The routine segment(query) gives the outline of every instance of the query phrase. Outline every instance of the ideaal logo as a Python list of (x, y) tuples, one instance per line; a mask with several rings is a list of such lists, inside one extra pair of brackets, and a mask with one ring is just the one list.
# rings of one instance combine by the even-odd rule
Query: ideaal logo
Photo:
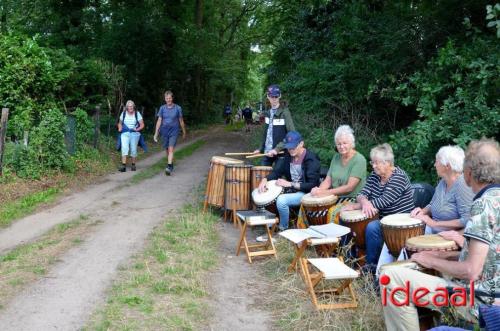
[[(405, 281), (405, 286), (399, 286), (388, 290), (386, 286), (390, 283), (390, 277), (386, 275), (382, 275), (379, 280), (379, 281), (382, 286), (382, 305), (387, 306), (387, 299), (393, 306), (408, 306), (410, 303), (410, 299), (415, 306), (424, 307), (431, 304), (437, 307), (454, 306), (474, 306), (474, 282), (470, 280), (470, 292), (468, 297), (467, 293), (467, 289), (463, 287), (455, 287), (451, 288), (441, 287), (436, 287), (429, 300), (422, 299), (431, 293), (431, 292), (428, 288), (420, 287), (411, 290), (409, 281)], [(403, 296), (403, 300), (399, 301), (394, 297), (399, 293)]]

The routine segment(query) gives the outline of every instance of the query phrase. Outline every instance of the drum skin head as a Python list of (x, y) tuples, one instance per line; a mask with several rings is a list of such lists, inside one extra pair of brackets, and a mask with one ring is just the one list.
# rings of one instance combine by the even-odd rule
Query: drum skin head
[(406, 226), (419, 225), (423, 223), (421, 220), (415, 218), (411, 218), (409, 213), (398, 213), (400, 214), (395, 214), (386, 216), (381, 219), (381, 224), (389, 226)]
[(276, 200), (278, 196), (282, 193), (283, 189), (283, 187), (276, 185), (276, 180), (272, 180), (268, 182), (267, 181), (266, 188), (267, 186), (267, 191), (260, 193), (257, 188), (252, 191), (252, 199), (256, 206), (266, 206)]
[(236, 159), (227, 157), (219, 156), (213, 156), (211, 160), (212, 163), (221, 164), (225, 165), (226, 164), (242, 164), (245, 163), (241, 160)]
[(301, 203), (305, 206), (319, 206), (332, 205), (338, 200), (337, 196), (333, 195), (321, 197), (313, 197), (310, 192), (302, 197)]
[(420, 269), (420, 268), (417, 263), (409, 260), (403, 260), (401, 261), (397, 261), (390, 263), (385, 264), (380, 266), (380, 274), (384, 274), (387, 270), (393, 267), (403, 267), (416, 270)]
[(435, 250), (450, 249), (456, 249), (456, 243), (451, 240), (447, 240), (443, 238), (437, 234), (433, 234), (429, 235), (423, 235), (410, 238), (406, 240), (406, 246), (411, 249), (413, 248), (418, 249), (430, 250), (437, 249)]
[(363, 213), (361, 209), (357, 209), (359, 210), (355, 210), (343, 211), (341, 212), (340, 217), (344, 222), (355, 222), (367, 219), (368, 217)]

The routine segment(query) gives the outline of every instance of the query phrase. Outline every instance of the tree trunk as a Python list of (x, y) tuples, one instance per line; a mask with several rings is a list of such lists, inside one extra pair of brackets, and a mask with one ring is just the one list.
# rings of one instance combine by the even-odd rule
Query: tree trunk
[[(201, 107), (201, 97), (202, 99), (201, 90), (202, 69), (199, 63), (195, 67), (194, 77), (195, 91), (195, 114), (199, 116), (202, 112)], [(195, 22), (197, 29), (201, 32), (203, 25), (203, 10), (204, 0), (196, 0), (195, 17)], [(197, 42), (197, 48), (198, 50), (202, 48), (201, 41), (199, 38), (196, 42)]]

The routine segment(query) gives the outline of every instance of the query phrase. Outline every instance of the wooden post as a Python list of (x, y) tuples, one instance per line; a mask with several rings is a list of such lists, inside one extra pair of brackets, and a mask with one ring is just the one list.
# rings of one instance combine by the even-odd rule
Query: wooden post
[(99, 147), (99, 143), (100, 125), (100, 105), (97, 105), (95, 109), (95, 124), (94, 143), (94, 148), (98, 148)]
[(110, 103), (109, 98), (107, 98), (108, 108), (107, 130), (107, 134), (108, 148), (110, 147), (110, 142), (111, 144), (112, 139), (110, 139), (110, 134), (112, 115), (112, 108)]
[(9, 110), (8, 108), (3, 108), (2, 110), (0, 124), (0, 176), (2, 176), (3, 170), (3, 155), (4, 151), (5, 139), (7, 128), (7, 122), (8, 118)]

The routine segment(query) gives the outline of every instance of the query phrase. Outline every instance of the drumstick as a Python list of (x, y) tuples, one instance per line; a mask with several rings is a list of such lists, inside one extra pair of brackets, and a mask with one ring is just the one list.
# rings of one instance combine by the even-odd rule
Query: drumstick
[[(266, 154), (264, 153), (260, 153), (258, 154), (257, 154), (246, 156), (247, 159), (249, 159), (261, 157), (266, 156)], [(284, 152), (282, 151), (277, 154), (283, 154)]]
[(256, 153), (250, 152), (236, 152), (232, 153), (225, 153), (226, 156), (237, 156), (241, 155), (242, 156), (249, 155), (253, 155)]

